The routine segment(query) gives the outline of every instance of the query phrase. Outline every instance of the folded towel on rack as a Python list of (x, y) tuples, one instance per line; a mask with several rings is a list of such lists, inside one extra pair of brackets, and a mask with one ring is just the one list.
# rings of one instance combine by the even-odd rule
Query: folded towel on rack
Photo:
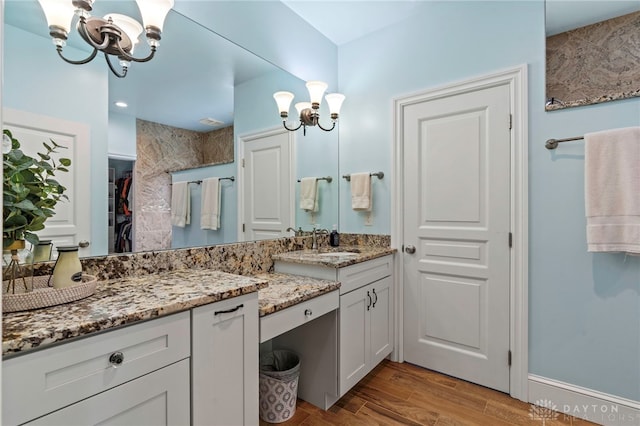
[(350, 186), (352, 198), (352, 209), (362, 211), (371, 211), (372, 207), (371, 177), (367, 171), (366, 173), (355, 173), (350, 175)]
[(593, 133), (585, 134), (585, 208), (587, 219), (587, 243), (589, 252), (625, 252), (631, 254), (640, 255), (640, 127), (631, 127)]
[(201, 207), (201, 229), (205, 229), (216, 230), (220, 228), (221, 196), (221, 191), (219, 178), (214, 177), (212, 178), (204, 179), (202, 182), (201, 194), (202, 198)]
[(300, 208), (308, 212), (317, 212), (319, 208), (318, 201), (318, 179), (315, 177), (306, 177), (301, 179), (300, 194)]
[(171, 225), (179, 227), (184, 227), (190, 223), (190, 190), (188, 182), (176, 182), (172, 184), (171, 205)]

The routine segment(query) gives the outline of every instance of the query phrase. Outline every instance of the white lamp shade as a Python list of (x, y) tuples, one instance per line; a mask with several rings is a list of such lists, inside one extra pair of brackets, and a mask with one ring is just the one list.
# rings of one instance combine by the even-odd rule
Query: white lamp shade
[(49, 26), (57, 26), (63, 28), (68, 33), (69, 33), (72, 20), (74, 16), (75, 8), (70, 0), (38, 0), (45, 14)]
[(280, 91), (273, 94), (273, 96), (277, 104), (279, 113), (283, 113), (283, 112), (288, 114), (291, 103), (295, 96), (290, 92), (284, 91)]
[(330, 114), (339, 114), (342, 104), (345, 98), (344, 94), (336, 93), (331, 93), (324, 96), (327, 102), (329, 107)]
[(295, 107), (298, 113), (298, 116), (300, 116), (303, 110), (306, 109), (310, 109), (312, 108), (312, 104), (309, 102), (300, 102), (295, 104)]
[(321, 81), (310, 81), (305, 84), (309, 92), (310, 98), (310, 102), (320, 104), (322, 100), (322, 97), (328, 86), (327, 84)]
[(119, 14), (112, 13), (105, 16), (104, 19), (108, 20), (110, 17), (113, 22), (116, 25), (128, 36), (132, 43), (132, 47), (130, 53), (133, 53), (133, 48), (139, 40), (138, 38), (143, 30), (141, 24), (134, 19), (128, 16)]
[(136, 0), (142, 17), (143, 21), (145, 27), (153, 26), (158, 28), (162, 31), (164, 22), (167, 14), (174, 5), (174, 0)]

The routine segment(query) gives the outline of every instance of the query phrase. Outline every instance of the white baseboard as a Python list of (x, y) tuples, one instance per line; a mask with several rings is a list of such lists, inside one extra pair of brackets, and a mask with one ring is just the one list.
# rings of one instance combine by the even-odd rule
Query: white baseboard
[(561, 418), (561, 416), (570, 415), (577, 418), (583, 419), (606, 426), (640, 426), (640, 402), (627, 399), (596, 391), (535, 375), (529, 374), (529, 402), (543, 408), (537, 409), (532, 408), (531, 417), (541, 421)]

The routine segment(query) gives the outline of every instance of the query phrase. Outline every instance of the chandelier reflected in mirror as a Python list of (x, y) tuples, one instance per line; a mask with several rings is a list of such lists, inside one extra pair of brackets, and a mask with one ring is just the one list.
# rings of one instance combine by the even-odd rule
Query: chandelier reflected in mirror
[[(134, 47), (139, 42), (138, 38), (143, 31), (142, 25), (134, 19), (128, 16), (114, 13), (108, 14), (101, 18), (90, 15), (94, 0), (38, 0), (45, 14), (53, 42), (59, 55), (65, 62), (76, 65), (86, 64), (94, 59), (98, 53), (102, 52), (111, 71), (117, 76), (121, 78), (125, 77), (131, 62), (147, 62), (153, 58), (159, 45), (164, 22), (167, 14), (174, 4), (174, 0), (136, 0), (139, 9), (143, 20), (145, 33), (147, 41), (150, 46), (150, 52), (148, 56), (139, 58), (133, 56)], [(74, 16), (78, 17), (76, 28), (81, 37), (94, 49), (87, 58), (79, 60), (68, 59), (63, 54), (63, 49), (66, 43)], [(116, 69), (110, 57), (115, 55), (118, 59), (121, 71)]]
[(332, 124), (331, 127), (326, 128), (321, 125), (319, 121), (320, 116), (319, 111), (320, 105), (322, 101), (322, 97), (328, 86), (327, 83), (320, 81), (309, 81), (306, 84), (310, 97), (310, 102), (301, 102), (294, 104), (298, 114), (300, 123), (294, 128), (287, 126), (287, 121), (290, 105), (294, 97), (293, 93), (285, 91), (276, 92), (273, 96), (277, 104), (284, 127), (290, 131), (295, 131), (303, 127), (303, 135), (306, 135), (306, 126), (316, 126), (325, 131), (330, 131), (334, 129), (339, 116), (340, 109), (345, 98), (344, 94), (336, 93), (330, 93), (325, 96), (329, 109), (330, 116)]

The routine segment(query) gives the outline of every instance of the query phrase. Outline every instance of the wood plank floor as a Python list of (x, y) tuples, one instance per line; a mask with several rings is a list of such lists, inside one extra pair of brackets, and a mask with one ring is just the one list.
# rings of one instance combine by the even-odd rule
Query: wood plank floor
[[(385, 360), (333, 406), (327, 412), (299, 399), (295, 415), (282, 425), (434, 425), (441, 426), (464, 425), (486, 425), (495, 426), (518, 425), (571, 425), (580, 426), (595, 425), (593, 423), (562, 414), (546, 413), (538, 417), (546, 417), (545, 422), (538, 418), (532, 418), (531, 405), (512, 398), (506, 394), (405, 363), (396, 363)], [(260, 425), (270, 425), (261, 420)]]

